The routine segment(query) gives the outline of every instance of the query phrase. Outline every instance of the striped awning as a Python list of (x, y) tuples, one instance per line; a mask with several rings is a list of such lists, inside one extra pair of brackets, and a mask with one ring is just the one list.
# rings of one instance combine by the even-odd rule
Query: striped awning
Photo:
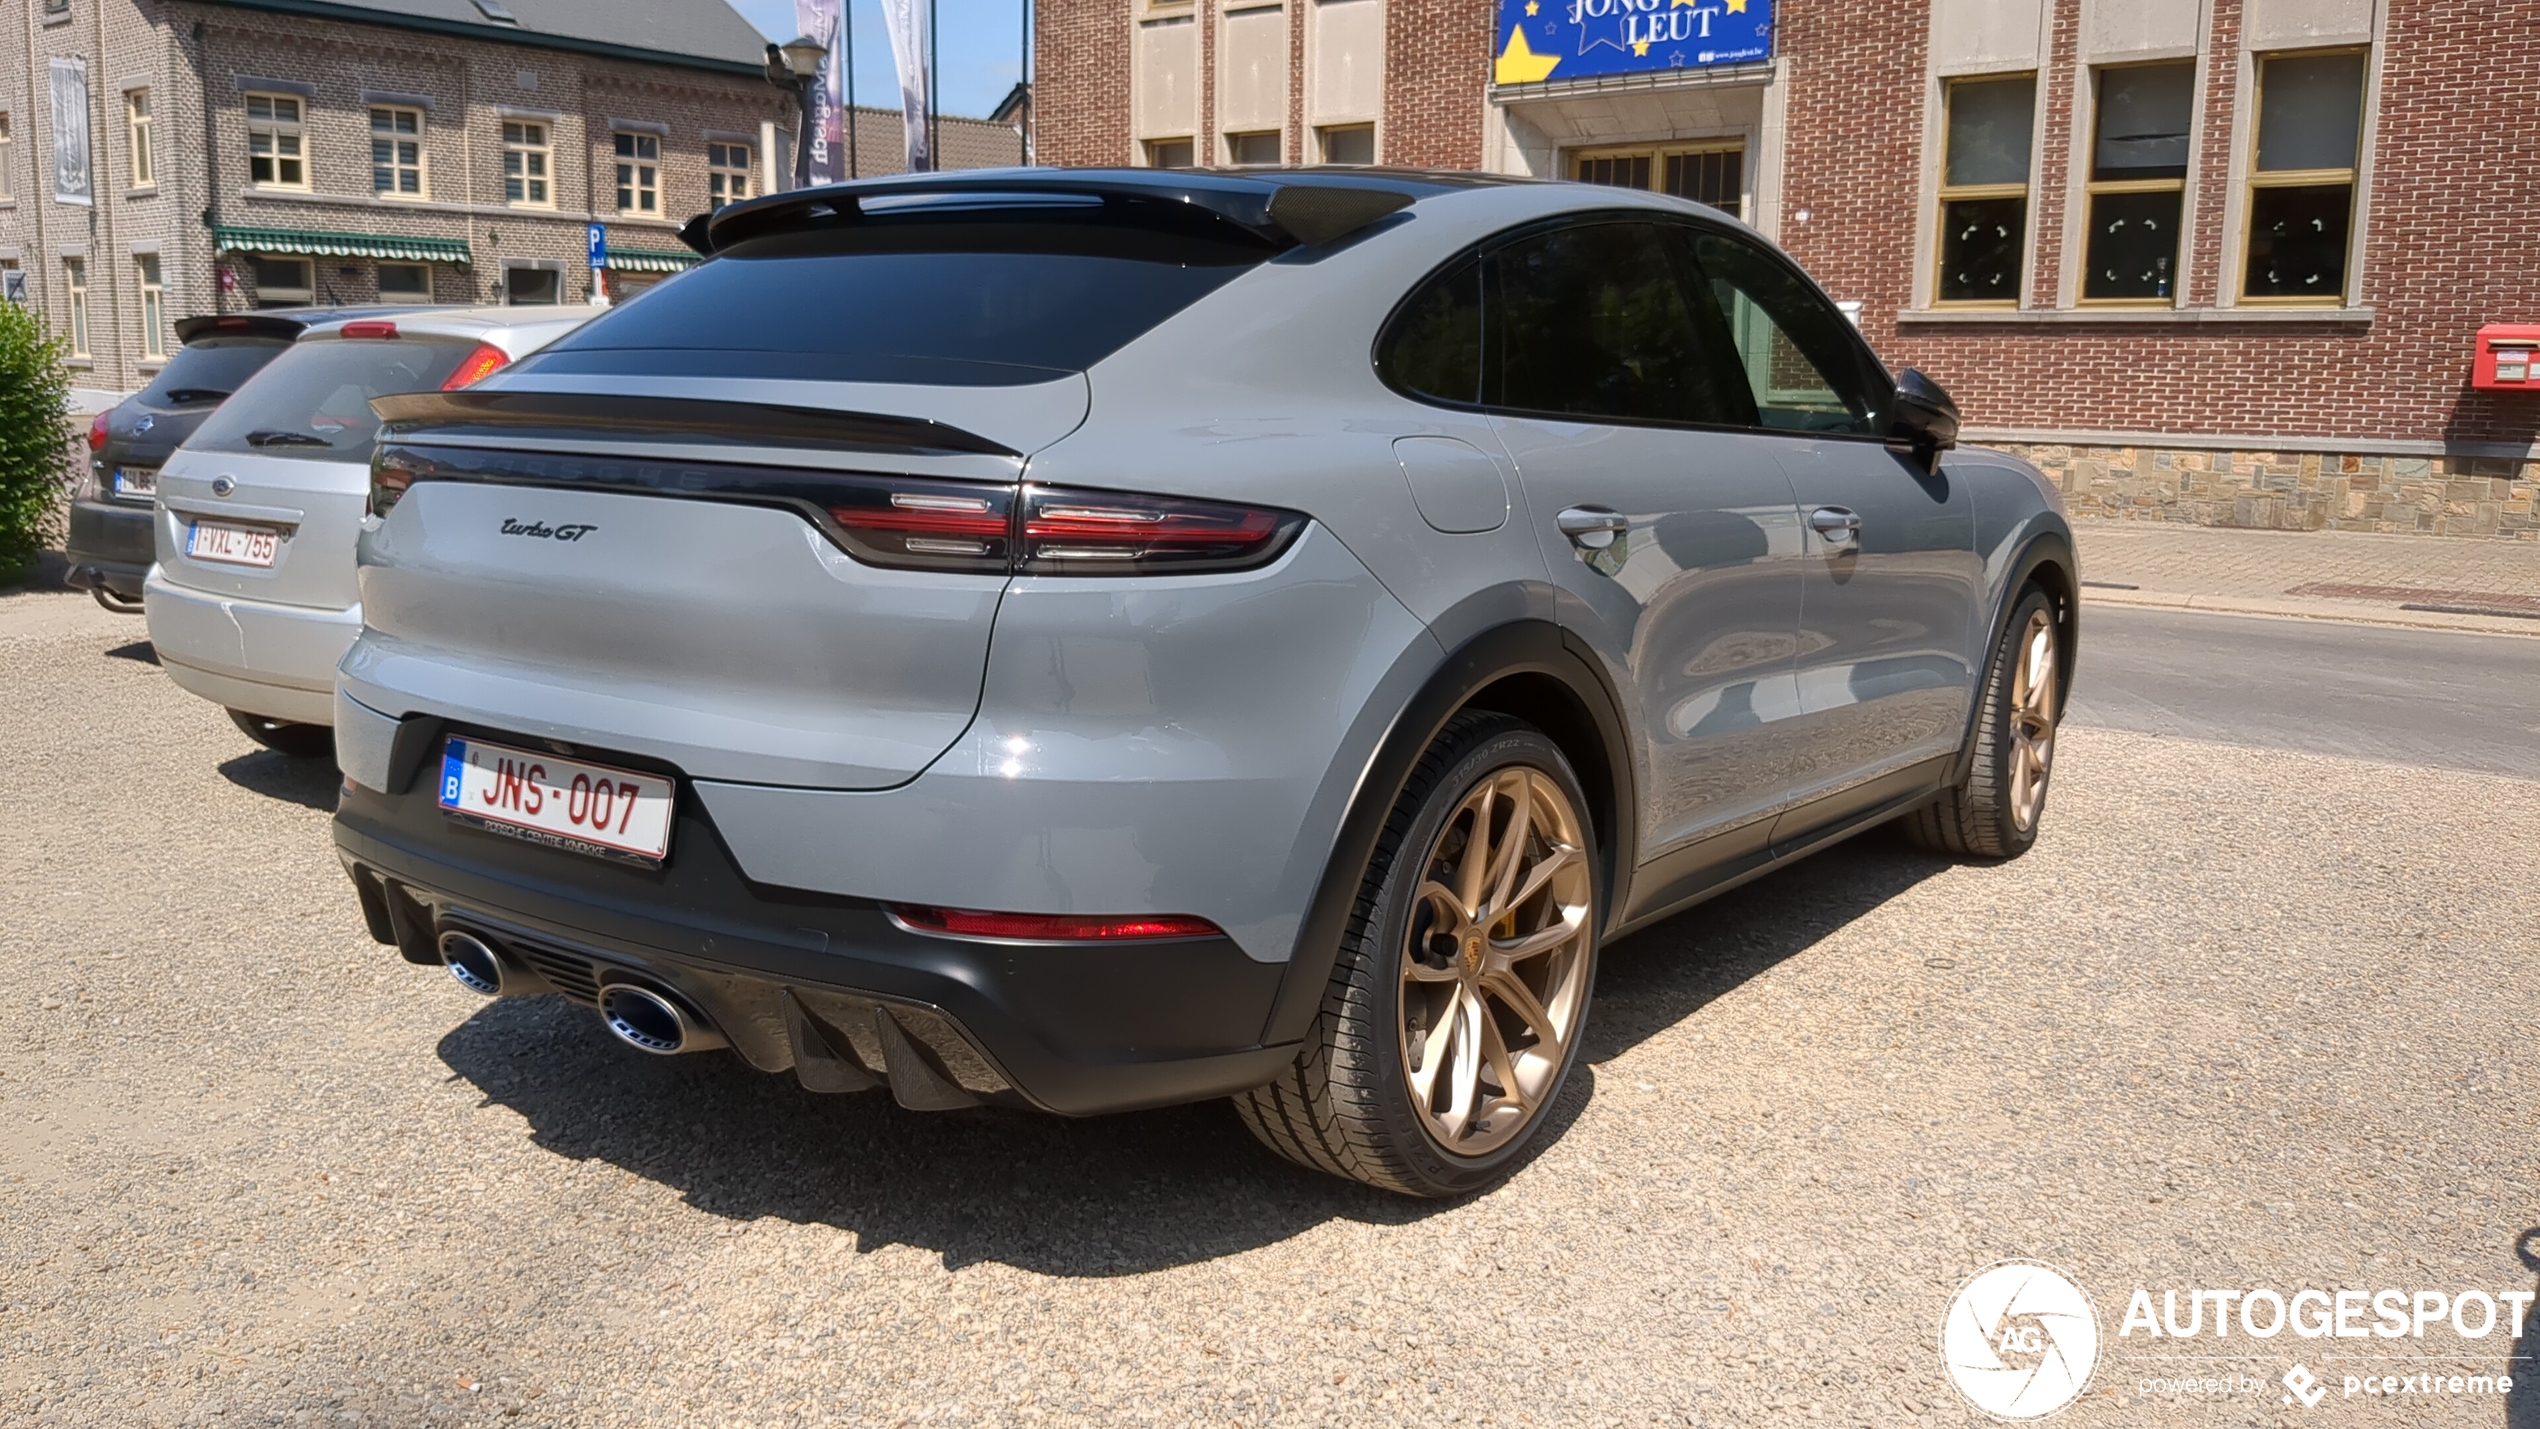
[(471, 263), (470, 249), (465, 240), (272, 228), (221, 226), (214, 229), (215, 247), (221, 251), (342, 257), (365, 257), (412, 261)]
[(628, 249), (611, 246), (604, 253), (610, 270), (641, 272), (675, 273), (696, 265), (701, 260), (697, 254), (683, 250)]

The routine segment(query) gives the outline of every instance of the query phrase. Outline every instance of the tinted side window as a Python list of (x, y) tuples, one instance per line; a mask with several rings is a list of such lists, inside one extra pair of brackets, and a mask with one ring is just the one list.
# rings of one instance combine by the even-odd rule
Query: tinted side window
[(1482, 264), (1478, 258), (1470, 258), (1432, 279), (1404, 303), (1378, 341), (1377, 366), (1380, 379), (1403, 394), (1463, 404), (1481, 401), (1483, 341)]
[(1731, 335), (1762, 426), (1773, 429), (1875, 434), (1878, 400), (1846, 318), (1781, 263), (1749, 242), (1706, 232), (1695, 239), (1697, 259)]
[(1520, 238), (1495, 253), (1496, 299), (1489, 401), (1509, 409), (1565, 416), (1726, 425), (1739, 421), (1737, 405), (1724, 400), (1725, 374), (1709, 362), (1667, 242), (1657, 224), (1591, 221)]

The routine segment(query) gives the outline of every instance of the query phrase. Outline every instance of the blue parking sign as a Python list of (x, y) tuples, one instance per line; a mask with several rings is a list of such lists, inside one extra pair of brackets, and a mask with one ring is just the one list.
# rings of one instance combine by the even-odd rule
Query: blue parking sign
[(604, 226), (598, 222), (591, 222), (586, 227), (586, 234), (590, 268), (596, 271), (606, 267), (606, 236)]

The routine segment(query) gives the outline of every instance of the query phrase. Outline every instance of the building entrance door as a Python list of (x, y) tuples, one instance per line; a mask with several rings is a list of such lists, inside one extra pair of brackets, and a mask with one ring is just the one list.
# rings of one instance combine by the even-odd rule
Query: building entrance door
[(1579, 181), (1663, 192), (1709, 205), (1743, 220), (1747, 219), (1744, 144), (1735, 140), (1606, 148), (1574, 152), (1570, 159), (1573, 176)]

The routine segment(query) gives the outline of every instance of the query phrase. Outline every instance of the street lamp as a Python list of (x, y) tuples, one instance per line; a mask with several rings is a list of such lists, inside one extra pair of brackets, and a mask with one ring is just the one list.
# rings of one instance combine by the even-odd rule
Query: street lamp
[(821, 67), (828, 53), (827, 47), (806, 34), (780, 45), (770, 41), (766, 47), (765, 76), (770, 82), (794, 91), (799, 113), (795, 187), (808, 187), (812, 129), (815, 122), (814, 93)]

